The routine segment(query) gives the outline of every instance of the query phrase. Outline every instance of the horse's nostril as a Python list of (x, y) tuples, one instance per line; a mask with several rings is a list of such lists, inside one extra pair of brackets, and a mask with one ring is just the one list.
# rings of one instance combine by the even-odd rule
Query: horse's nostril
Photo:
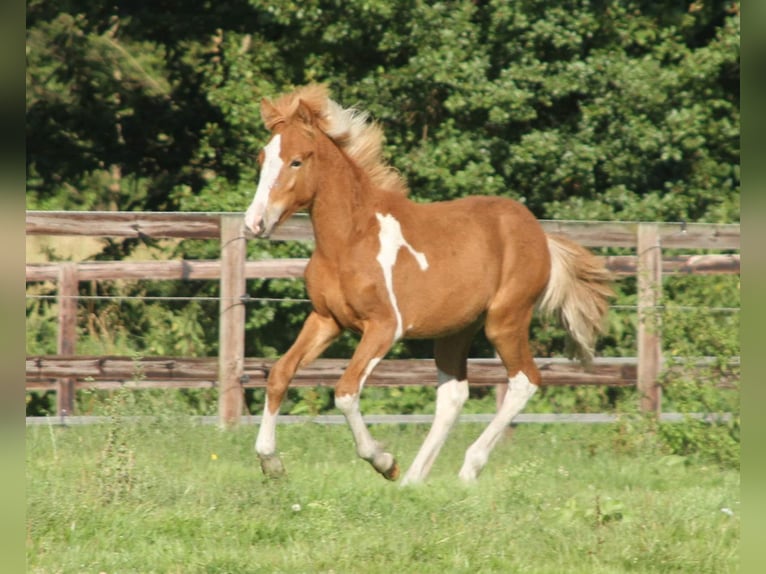
[(263, 233), (264, 227), (263, 221), (264, 220), (260, 219), (256, 221), (245, 221), (246, 226), (249, 230), (254, 236), (259, 236)]

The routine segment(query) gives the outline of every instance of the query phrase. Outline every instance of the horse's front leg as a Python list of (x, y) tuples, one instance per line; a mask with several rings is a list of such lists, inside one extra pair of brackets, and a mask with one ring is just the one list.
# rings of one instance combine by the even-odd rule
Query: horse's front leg
[(255, 449), (260, 459), (262, 470), (266, 476), (275, 477), (284, 474), (284, 467), (276, 451), (276, 425), (279, 409), (287, 389), (297, 369), (312, 362), (338, 337), (342, 330), (334, 319), (312, 312), (306, 320), (298, 337), (289, 350), (277, 361), (269, 374), (267, 385), (266, 400), (262, 419), (255, 445)]
[(359, 344), (349, 364), (335, 388), (335, 405), (343, 413), (352, 432), (358, 456), (367, 461), (382, 475), (389, 480), (397, 480), (399, 473), (399, 467), (393, 455), (384, 451), (381, 445), (373, 439), (361, 415), (359, 404), (360, 395), (366, 380), (388, 351), (393, 342), (396, 325), (381, 325), (375, 324), (366, 328)]

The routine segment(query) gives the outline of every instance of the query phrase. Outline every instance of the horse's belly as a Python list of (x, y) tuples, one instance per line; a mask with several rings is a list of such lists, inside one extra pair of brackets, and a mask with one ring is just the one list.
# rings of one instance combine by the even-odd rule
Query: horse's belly
[(472, 286), (455, 284), (432, 286), (425, 282), (415, 289), (402, 290), (400, 308), (404, 338), (437, 338), (460, 330), (476, 321), (486, 310), (491, 295), (483, 289)]

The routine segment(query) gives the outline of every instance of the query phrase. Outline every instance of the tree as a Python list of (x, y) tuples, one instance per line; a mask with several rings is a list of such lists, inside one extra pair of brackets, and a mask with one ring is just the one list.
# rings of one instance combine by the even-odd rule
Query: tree
[(127, 209), (243, 209), (258, 173), (253, 158), (266, 136), (258, 112), (259, 99), (310, 81), (326, 81), (339, 101), (368, 109), (384, 125), (391, 161), (408, 177), (414, 198), (433, 201), (473, 193), (509, 195), (523, 200), (540, 217), (570, 217), (726, 221), (738, 220), (739, 3), (722, 2), (663, 5), (649, 2), (504, 0), (437, 2), (371, 0), (365, 3), (228, 1), (185, 13), (173, 2), (134, 3), (114, 9), (111, 4), (39, 0), (28, 3), (28, 137), (29, 205), (44, 207)]

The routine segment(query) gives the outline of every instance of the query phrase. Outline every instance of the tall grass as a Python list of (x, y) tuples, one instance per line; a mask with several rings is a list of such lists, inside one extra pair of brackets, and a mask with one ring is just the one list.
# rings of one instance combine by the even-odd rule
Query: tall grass
[[(456, 476), (465, 449), (481, 430), (481, 425), (458, 424), (425, 485), (405, 489), (385, 481), (355, 456), (351, 436), (345, 426), (283, 425), (277, 431), (289, 477), (276, 481), (263, 479), (252, 449), (255, 429), (247, 426), (230, 432), (194, 424), (184, 417), (163, 416), (139, 423), (117, 418), (110, 424), (85, 427), (30, 427), (27, 432), (28, 571), (52, 573), (197, 572), (335, 572), (339, 573), (446, 572), (602, 573), (611, 572), (736, 572), (739, 531), (739, 473), (661, 452), (651, 440), (626, 441), (614, 425), (521, 425), (497, 447), (477, 485), (461, 486)], [(379, 425), (372, 432), (397, 454), (405, 467), (413, 458), (428, 427)]]

